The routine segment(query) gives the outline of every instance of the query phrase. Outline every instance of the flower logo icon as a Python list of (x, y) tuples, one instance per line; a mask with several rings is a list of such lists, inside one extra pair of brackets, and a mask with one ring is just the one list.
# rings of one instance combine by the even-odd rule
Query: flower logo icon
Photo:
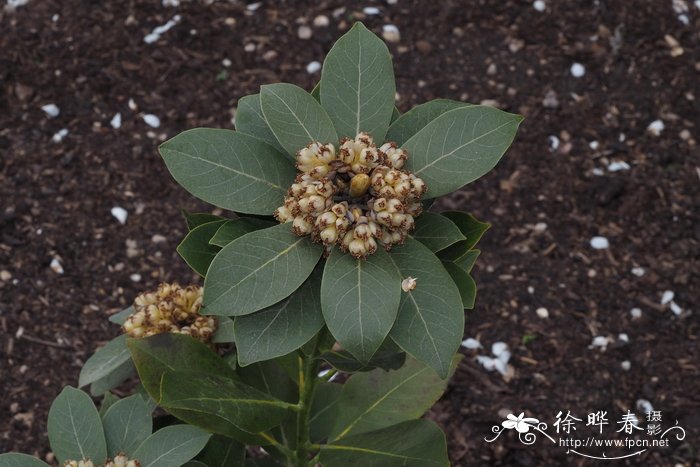
[(502, 422), (502, 426), (506, 429), (516, 429), (520, 433), (527, 433), (531, 427), (536, 427), (539, 422), (539, 419), (524, 417), (524, 412), (521, 412), (517, 417), (513, 414), (509, 414), (506, 420)]

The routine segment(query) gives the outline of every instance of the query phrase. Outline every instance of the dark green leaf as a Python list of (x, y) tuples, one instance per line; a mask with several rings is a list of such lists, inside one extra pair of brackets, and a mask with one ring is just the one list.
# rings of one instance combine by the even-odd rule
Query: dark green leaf
[(382, 40), (377, 37), (360, 23), (356, 23), (351, 30), (339, 39), (326, 56), (322, 71), (322, 85), (320, 91), (321, 102), (334, 124), (339, 137), (354, 137), (361, 132), (367, 132), (378, 142), (383, 142), (394, 110), (395, 92), (394, 75), (390, 52)]
[(272, 146), (282, 154), (287, 153), (277, 140), (271, 129), (269, 127), (262, 113), (260, 99), (260, 94), (253, 94), (239, 99), (236, 111), (235, 122), (236, 130), (253, 136), (264, 141)]
[(470, 250), (476, 245), (483, 235), (491, 226), (490, 224), (479, 221), (472, 215), (466, 212), (454, 211), (446, 211), (441, 214), (446, 217), (455, 223), (455, 224), (466, 238), (465, 242), (462, 246)]
[(205, 447), (196, 458), (207, 467), (242, 467), (245, 463), (245, 445), (232, 439), (219, 435), (213, 435), (210, 439)]
[(390, 119), (390, 124), (393, 124), (401, 115), (397, 107), (394, 107), (392, 114), (391, 121)]
[(348, 352), (344, 350), (330, 350), (323, 353), (319, 357), (338, 370), (347, 373), (352, 373), (360, 371), (370, 371), (376, 368), (380, 368), (384, 370), (394, 370), (400, 368), (404, 363), (406, 359), (406, 354), (390, 339), (386, 339), (367, 364), (363, 364), (356, 359)]
[(126, 335), (122, 334), (110, 341), (103, 347), (99, 349), (87, 360), (80, 373), (79, 380), (79, 387), (83, 387), (107, 376), (111, 374), (130, 359), (130, 355), (126, 345)]
[(116, 368), (110, 373), (94, 382), (90, 386), (90, 393), (94, 396), (100, 396), (113, 389), (116, 388), (130, 378), (135, 375), (135, 368), (133, 363), (130, 359), (125, 362)]
[(284, 299), (297, 289), (310, 275), (322, 253), (323, 247), (314, 243), (307, 237), (298, 237), (292, 233), (290, 224), (279, 225), (247, 234), (235, 240), (222, 249), (211, 264), (205, 281), (204, 292), (204, 313), (215, 315), (240, 316), (259, 311)]
[(329, 435), (335, 423), (338, 410), (338, 402), (342, 389), (342, 385), (328, 382), (322, 382), (317, 384), (312, 404), (310, 418), (310, 437), (313, 442), (317, 442), (326, 439)]
[(425, 181), (428, 188), (426, 198), (433, 198), (450, 193), (479, 178), (488, 172), (495, 166), (512, 142), (523, 117), (484, 106), (466, 106), (448, 111), (435, 119), (403, 144), (410, 156), (406, 163), (406, 168)]
[(67, 386), (54, 401), (51, 406), (48, 417), (48, 436), (52, 450), (60, 463), (72, 459), (93, 459), (97, 462), (102, 462), (107, 456), (106, 443), (101, 419), (98, 412), (89, 396), (83, 391)]
[(462, 234), (457, 226), (449, 219), (439, 214), (425, 212), (416, 219), (416, 227), (411, 236), (428, 247), (431, 251), (436, 252), (442, 250), (455, 243), (466, 239)]
[(208, 268), (216, 255), (222, 248), (209, 243), (218, 230), (227, 221), (215, 221), (200, 225), (191, 230), (178, 246), (177, 251), (180, 255), (191, 268), (201, 276), (205, 276)]
[(459, 290), (464, 309), (473, 309), (475, 302), (477, 288), (475, 282), (469, 273), (456, 264), (451, 262), (443, 262), (445, 268), (453, 279)]
[(390, 255), (403, 278), (414, 277), (418, 283), (412, 291), (402, 293), (398, 316), (389, 336), (406, 352), (434, 368), (442, 378), (447, 377), (452, 357), (460, 345), (464, 328), (464, 313), (459, 290), (437, 257), (426, 247), (416, 240), (409, 237), (404, 245), (393, 248)]
[(318, 102), (307, 92), (295, 85), (284, 83), (261, 86), (261, 104), (263, 113), (270, 128), (280, 143), (289, 155), (294, 156), (298, 151), (312, 142), (331, 143), (335, 145), (339, 138), (328, 115)]
[(31, 456), (25, 454), (15, 453), (7, 453), (3, 454), (0, 454), (0, 466), (5, 467), (48, 467), (48, 465), (42, 461)]
[(218, 324), (213, 336), (212, 337), (212, 343), (230, 343), (235, 341), (234, 329), (234, 325), (233, 320), (227, 317), (223, 316), (219, 316), (215, 319), (217, 319)]
[(133, 305), (119, 312), (112, 315), (107, 320), (118, 325), (122, 325), (126, 320), (134, 311)]
[(115, 403), (120, 400), (119, 398), (110, 392), (105, 392), (99, 410), (99, 415), (103, 418), (107, 410)]
[(169, 170), (177, 182), (195, 196), (216, 206), (238, 212), (268, 215), (281, 205), (287, 190), (296, 176), (296, 171), (292, 163), (283, 157), (271, 146), (252, 136), (230, 130), (199, 128), (186, 131), (160, 145), (160, 152)]
[(321, 290), (321, 301), (323, 314), (329, 330), (341, 345), (360, 361), (364, 363), (368, 362), (385, 339), (396, 319), (401, 290), (401, 280), (389, 256), (382, 248), (365, 259), (356, 259), (336, 248), (331, 254), (325, 265)]
[(195, 457), (205, 446), (211, 435), (200, 429), (189, 425), (172, 425), (159, 430), (147, 437), (132, 456), (139, 460), (141, 467), (178, 467)]
[(445, 437), (440, 428), (430, 421), (426, 420), (413, 420), (379, 430), (349, 437), (337, 442), (322, 446), (320, 460), (321, 464), (336, 467), (375, 466), (434, 467), (439, 466), (444, 467), (449, 466)]
[(321, 268), (317, 268), (303, 285), (284, 300), (258, 312), (249, 315), (236, 317), (234, 324), (235, 339), (237, 347), (239, 364), (243, 366), (259, 361), (270, 359), (288, 354), (299, 348), (315, 336), (324, 324), (320, 300), (320, 293), (322, 272)]
[(182, 213), (185, 218), (188, 230), (191, 230), (195, 228), (200, 225), (211, 222), (229, 219), (209, 213), (192, 213), (182, 210)]
[(400, 147), (410, 138), (432, 121), (446, 112), (461, 107), (469, 106), (472, 104), (446, 99), (436, 99), (431, 101), (421, 104), (413, 108), (393, 121), (387, 133), (386, 140), (396, 142)]
[(103, 423), (109, 456), (113, 457), (121, 452), (129, 455), (133, 454), (140, 445), (152, 432), (152, 421), (150, 408), (138, 393), (115, 402), (108, 410), (103, 417)]
[(277, 360), (270, 360), (268, 361), (260, 362), (243, 367), (238, 367), (236, 371), (245, 383), (261, 391), (285, 402), (296, 403), (298, 398), (298, 386), (287, 373)]
[(233, 219), (228, 221), (219, 228), (215, 234), (209, 241), (209, 243), (220, 247), (224, 247), (237, 238), (242, 236), (247, 233), (273, 226), (277, 222), (250, 217), (244, 217), (242, 218)]

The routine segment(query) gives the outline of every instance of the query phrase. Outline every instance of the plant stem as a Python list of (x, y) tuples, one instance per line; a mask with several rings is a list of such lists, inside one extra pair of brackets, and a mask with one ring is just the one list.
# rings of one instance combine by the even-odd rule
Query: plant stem
[(299, 391), (299, 410), (297, 414), (297, 436), (295, 465), (298, 467), (307, 467), (310, 444), (309, 424), (310, 426), (310, 411), (316, 385), (319, 379), (318, 374), (320, 363), (316, 357), (319, 352), (319, 346), (323, 338), (323, 330), (317, 337), (317, 342), (312, 356), (305, 356), (301, 351), (299, 356), (300, 364)]

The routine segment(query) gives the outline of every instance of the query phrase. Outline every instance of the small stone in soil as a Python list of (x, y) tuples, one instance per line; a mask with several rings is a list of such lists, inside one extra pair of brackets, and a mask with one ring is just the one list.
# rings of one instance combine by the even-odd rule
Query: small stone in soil
[(573, 63), (570, 70), (572, 75), (576, 78), (580, 78), (584, 76), (586, 71), (584, 65), (583, 65), (579, 63)]
[(134, 282), (140, 282), (142, 278), (142, 277), (140, 274), (136, 273), (131, 275), (130, 276), (130, 280)]
[(121, 113), (116, 113), (113, 117), (110, 122), (110, 124), (114, 129), (118, 129), (121, 127), (122, 121)]
[(645, 272), (645, 269), (641, 267), (634, 267), (631, 269), (631, 273), (636, 276), (639, 277), (640, 277), (644, 276)]
[(640, 308), (634, 307), (636, 308), (632, 308), (630, 311), (631, 316), (635, 319), (637, 319), (641, 318), (642, 314), (642, 310)]
[(629, 336), (625, 333), (620, 333), (618, 336), (618, 340), (622, 342), (627, 343), (629, 342)]
[(52, 136), (52, 141), (55, 143), (59, 143), (67, 136), (69, 132), (66, 128), (60, 130)]
[(537, 316), (543, 319), (545, 319), (549, 317), (549, 313), (547, 309), (543, 307), (539, 307), (536, 311)]
[(606, 348), (609, 342), (608, 338), (604, 336), (597, 336), (593, 338), (590, 348), (596, 347), (600, 347), (604, 350)]
[(607, 238), (602, 236), (595, 236), (590, 240), (590, 244), (592, 248), (597, 249), (605, 249), (609, 248), (609, 242)]
[(153, 128), (158, 128), (160, 125), (160, 120), (156, 115), (150, 114), (144, 114), (142, 118), (146, 124)]
[(116, 218), (121, 225), (125, 224), (128, 216), (128, 212), (123, 208), (118, 206), (117, 207), (113, 207), (110, 212), (111, 212), (112, 216)]
[(373, 7), (366, 7), (362, 10), (364, 14), (372, 16), (373, 15), (378, 15), (381, 13), (380, 12), (379, 8)]
[(665, 123), (661, 120), (656, 120), (652, 122), (651, 122), (647, 128), (647, 131), (651, 133), (651, 134), (658, 137), (665, 128)]
[(552, 135), (548, 137), (548, 143), (550, 150), (555, 151), (559, 148), (560, 144), (560, 141), (558, 137), (554, 135)]
[(533, 3), (533, 7), (539, 12), (544, 12), (546, 8), (546, 5), (544, 1), (542, 0), (537, 0)]
[(463, 341), (461, 345), (465, 348), (470, 350), (474, 350), (482, 347), (481, 343), (476, 339), (474, 338), (468, 338)]
[(315, 27), (324, 27), (329, 26), (330, 22), (328, 17), (324, 15), (319, 15), (314, 18), (313, 23)]
[(637, 409), (645, 414), (655, 411), (654, 410), (652, 405), (648, 400), (644, 399), (638, 399), (636, 402), (636, 407)]
[(320, 62), (316, 61), (312, 61), (307, 65), (306, 69), (307, 73), (312, 74), (313, 74), (321, 70), (322, 66)]
[(607, 168), (609, 172), (615, 172), (625, 170), (629, 170), (630, 168), (629, 164), (624, 161), (614, 161), (609, 164)]
[(631, 362), (628, 360), (626, 360), (621, 362), (621, 368), (625, 371), (629, 371), (631, 367)]
[(57, 274), (63, 274), (64, 270), (60, 261), (58, 258), (53, 258), (50, 263), (50, 268)]
[(57, 117), (60, 113), (60, 109), (54, 104), (48, 104), (41, 107), (41, 108), (46, 114), (48, 116), (51, 118)]
[(307, 40), (311, 38), (312, 36), (312, 31), (310, 27), (306, 25), (303, 25), (298, 28), (297, 34), (299, 38), (303, 40)]
[(682, 313), (682, 309), (675, 301), (671, 301), (669, 307), (672, 312), (677, 316), (681, 315)]
[(661, 300), (661, 304), (664, 305), (669, 303), (673, 300), (675, 295), (673, 291), (668, 290), (663, 293)]
[(400, 33), (398, 27), (392, 24), (388, 24), (383, 26), (382, 31), (382, 36), (386, 41), (390, 42), (395, 43), (400, 41)]

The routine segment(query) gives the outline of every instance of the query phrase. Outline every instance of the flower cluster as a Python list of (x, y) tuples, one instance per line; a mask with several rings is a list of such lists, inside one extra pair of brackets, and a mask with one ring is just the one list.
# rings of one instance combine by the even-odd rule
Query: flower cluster
[(84, 459), (79, 461), (71, 460), (66, 460), (63, 465), (63, 467), (94, 467), (94, 465), (92, 461), (88, 459)]
[(195, 286), (189, 286), (184, 288), (175, 283), (171, 284), (161, 283), (157, 291), (143, 293), (136, 297), (133, 307), (135, 311), (128, 317), (123, 326), (124, 331), (131, 337), (146, 337), (156, 334), (168, 332), (188, 334), (195, 338), (204, 342), (209, 342), (218, 322), (213, 317), (203, 316), (199, 314), (202, 302), (203, 287)]
[(131, 460), (126, 456), (120, 452), (114, 459), (107, 462), (104, 467), (140, 467), (141, 465), (139, 461), (135, 460)]
[(326, 246), (326, 253), (335, 245), (357, 258), (363, 258), (375, 252), (379, 244), (388, 250), (392, 245), (402, 243), (414, 226), (414, 220), (422, 210), (420, 198), (428, 190), (423, 180), (403, 169), (408, 154), (391, 141), (377, 148), (369, 134), (359, 133), (355, 139), (345, 138), (337, 151), (333, 144), (312, 143), (299, 151), (296, 158), (299, 174), (287, 194), (284, 205), (275, 210), (275, 217), (281, 222), (291, 222), (294, 233), (300, 236), (311, 235), (313, 240)]

